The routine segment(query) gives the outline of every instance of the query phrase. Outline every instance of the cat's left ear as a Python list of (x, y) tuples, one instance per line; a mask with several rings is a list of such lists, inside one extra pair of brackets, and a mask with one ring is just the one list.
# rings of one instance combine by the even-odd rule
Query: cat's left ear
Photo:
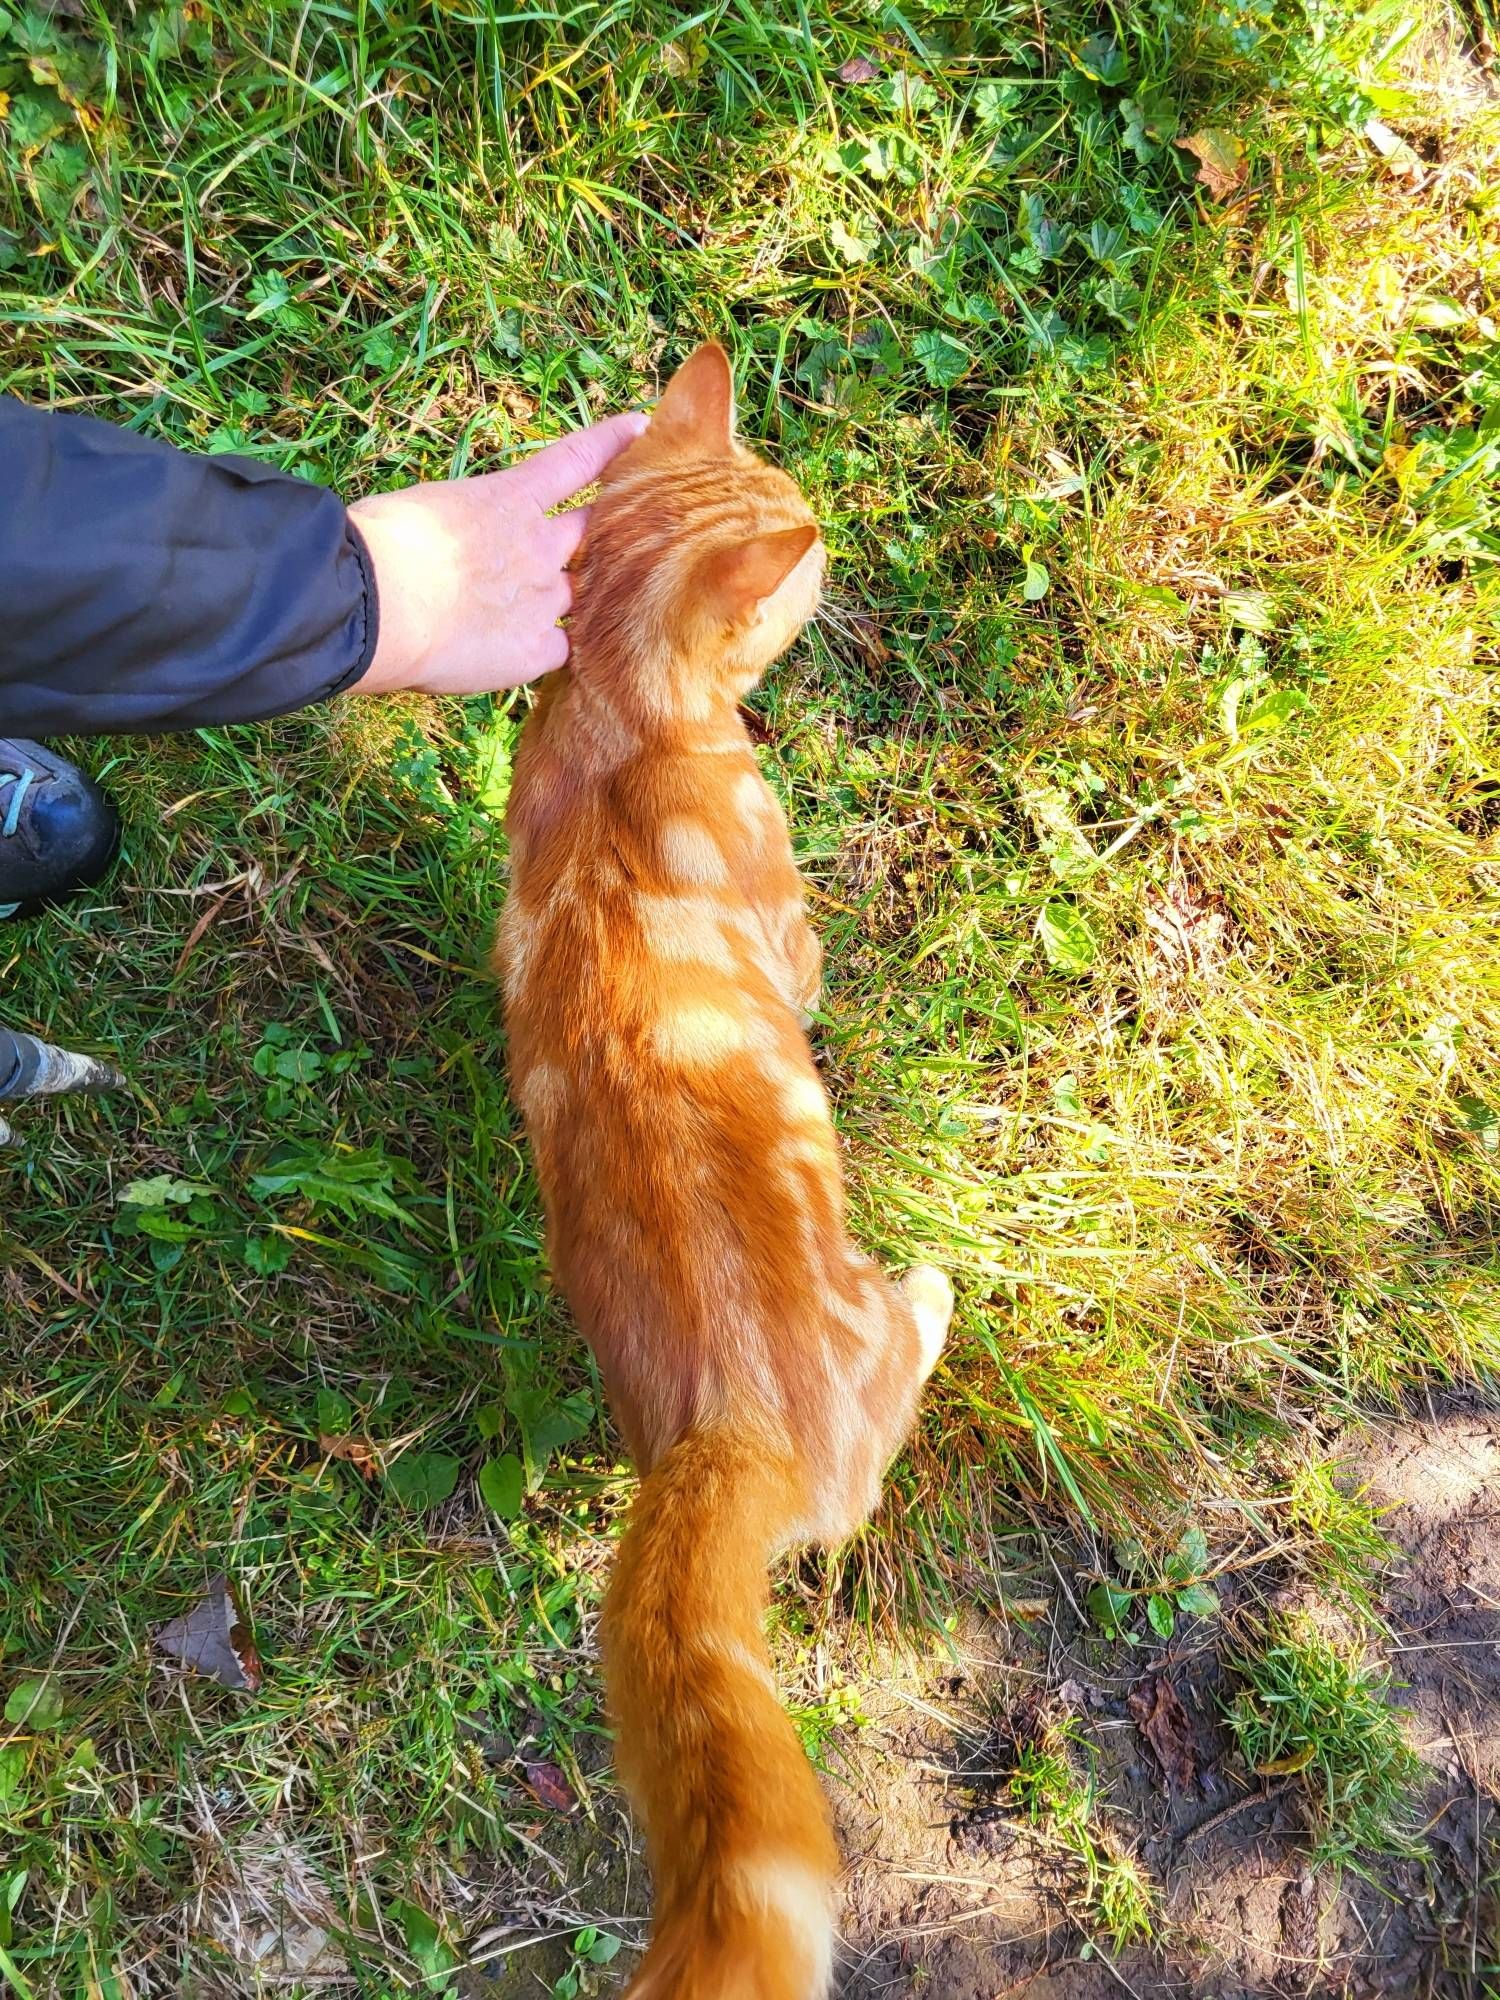
[(734, 620), (746, 619), (781, 586), (819, 537), (816, 525), (807, 525), (760, 534), (709, 556), (704, 566), (704, 581), (723, 610)]
[(727, 353), (716, 341), (701, 345), (674, 373), (653, 412), (650, 429), (655, 436), (683, 449), (719, 454), (729, 453), (735, 421), (733, 378)]

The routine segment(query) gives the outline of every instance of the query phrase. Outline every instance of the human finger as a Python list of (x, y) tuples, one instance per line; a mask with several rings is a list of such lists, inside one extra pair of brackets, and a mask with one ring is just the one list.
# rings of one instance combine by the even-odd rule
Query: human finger
[(552, 517), (548, 524), (554, 533), (558, 562), (565, 565), (571, 562), (581, 544), (592, 509), (584, 505)]
[(539, 675), (555, 670), (567, 662), (570, 646), (569, 635), (560, 625), (547, 630), (540, 638), (533, 654), (534, 674)]
[(519, 471), (532, 498), (545, 509), (554, 507), (597, 479), (609, 463), (643, 433), (649, 420), (644, 414), (626, 412), (562, 438), (535, 455)]

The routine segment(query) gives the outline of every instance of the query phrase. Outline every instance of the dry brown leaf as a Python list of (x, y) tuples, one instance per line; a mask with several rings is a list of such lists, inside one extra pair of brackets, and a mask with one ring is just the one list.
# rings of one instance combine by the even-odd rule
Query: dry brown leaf
[(1278, 1915), (1283, 1951), (1296, 1963), (1310, 1965), (1317, 1963), (1320, 1901), (1314, 1876), (1309, 1872), (1286, 1885), (1280, 1900)]
[(1214, 975), (1226, 951), (1228, 921), (1224, 910), (1204, 895), (1200, 888), (1178, 868), (1165, 887), (1148, 890), (1145, 912), (1150, 963), (1154, 984), (1168, 985), (1189, 979), (1208, 980)]
[(884, 663), (889, 656), (889, 651), (882, 638), (879, 627), (875, 620), (867, 614), (859, 612), (849, 614), (848, 623), (851, 635), (867, 663), (877, 665)]
[(1139, 1682), (1129, 1695), (1127, 1704), (1132, 1720), (1156, 1756), (1169, 1789), (1185, 1791), (1192, 1785), (1196, 1773), (1191, 1722), (1174, 1687), (1164, 1676), (1152, 1675)]
[(525, 1760), (523, 1764), (524, 1781), (528, 1789), (539, 1802), (553, 1810), (566, 1813), (571, 1812), (577, 1804), (576, 1795), (558, 1766), (549, 1762), (538, 1760)]
[(378, 1455), (368, 1440), (356, 1436), (320, 1434), (319, 1445), (326, 1457), (351, 1463), (365, 1478), (377, 1478), (381, 1469)]
[(201, 1599), (188, 1613), (159, 1627), (153, 1636), (157, 1649), (229, 1688), (253, 1692), (262, 1685), (262, 1669), (249, 1626), (237, 1596), (225, 1575), (220, 1574), (211, 1581)]
[(1247, 178), (1249, 169), (1245, 146), (1236, 134), (1224, 128), (1206, 128), (1174, 142), (1178, 147), (1191, 153), (1199, 162), (1197, 179), (1216, 200), (1225, 200), (1237, 192)]
[(851, 84), (865, 83), (875, 80), (881, 73), (880, 65), (868, 56), (859, 55), (849, 59), (839, 68), (838, 75), (841, 81)]

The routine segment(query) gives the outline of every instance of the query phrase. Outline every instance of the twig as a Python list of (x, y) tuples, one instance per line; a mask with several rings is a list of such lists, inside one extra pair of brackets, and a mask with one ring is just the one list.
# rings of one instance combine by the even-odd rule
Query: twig
[(1292, 1781), (1288, 1779), (1268, 1790), (1248, 1794), (1224, 1807), (1191, 1829), (1174, 1842), (1174, 1853), (1185, 1849), (1201, 1836), (1216, 1828), (1250, 1806), (1273, 1802), (1292, 1788)]

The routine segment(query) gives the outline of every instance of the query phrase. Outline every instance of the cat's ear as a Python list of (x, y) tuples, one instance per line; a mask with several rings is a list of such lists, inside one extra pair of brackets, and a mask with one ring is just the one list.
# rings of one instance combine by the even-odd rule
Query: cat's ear
[(701, 345), (673, 374), (652, 415), (651, 433), (686, 449), (723, 454), (729, 450), (734, 428), (734, 390), (729, 360), (723, 348), (714, 341)]
[(734, 620), (751, 617), (760, 604), (775, 593), (819, 537), (816, 525), (807, 525), (760, 534), (711, 555), (703, 566), (703, 580), (719, 605)]

